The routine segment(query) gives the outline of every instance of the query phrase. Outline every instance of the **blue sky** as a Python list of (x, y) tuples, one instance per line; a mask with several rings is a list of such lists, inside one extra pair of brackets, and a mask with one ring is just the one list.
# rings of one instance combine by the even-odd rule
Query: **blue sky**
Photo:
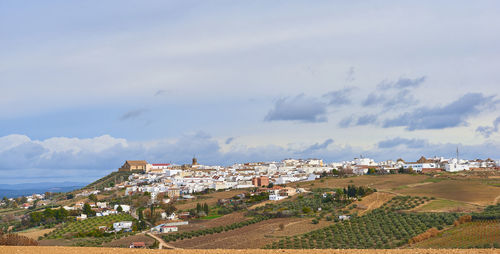
[(499, 128), (500, 40), (500, 4), (496, 1), (420, 1), (416, 2), (384, 1), (46, 1), (1, 1), (0, 6), (0, 171), (0, 182), (92, 180), (117, 168), (127, 159), (146, 159), (152, 162), (187, 163), (195, 153), (201, 163), (226, 165), (241, 161), (279, 160), (288, 157), (320, 157), (327, 161), (347, 160), (359, 155), (370, 156), (378, 160), (404, 158), (412, 161), (421, 156), (452, 156), (458, 145), (466, 158), (499, 158), (500, 138)]

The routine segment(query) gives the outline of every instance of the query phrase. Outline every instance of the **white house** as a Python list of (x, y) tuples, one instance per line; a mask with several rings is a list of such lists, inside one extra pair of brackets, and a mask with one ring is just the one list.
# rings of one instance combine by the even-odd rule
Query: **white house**
[(113, 227), (115, 230), (116, 231), (124, 230), (128, 230), (132, 228), (132, 221), (123, 221), (119, 222), (113, 223)]
[(97, 202), (96, 205), (97, 207), (102, 209), (107, 207), (107, 203), (105, 202)]
[(344, 220), (349, 220), (350, 218), (350, 216), (345, 215), (341, 215), (337, 218), (339, 218), (339, 220), (346, 221)]
[(448, 164), (445, 164), (445, 170), (448, 172), (455, 172), (467, 170), (470, 170), (469, 165), (465, 164), (459, 164), (457, 160), (455, 159), (451, 159)]
[(76, 210), (76, 208), (74, 207), (67, 206), (63, 206), (64, 209), (68, 211), (72, 210)]
[(81, 215), (76, 217), (77, 220), (83, 220), (87, 219), (87, 215), (85, 214), (81, 214)]
[(177, 219), (177, 216), (174, 211), (172, 214), (168, 215), (164, 212), (162, 213), (161, 214), (162, 219), (173, 220)]
[(160, 232), (163, 233), (176, 232), (178, 231), (178, 227), (176, 226), (170, 226), (164, 225), (160, 227)]
[(128, 205), (115, 205), (114, 208), (114, 210), (117, 210), (118, 206), (121, 206), (123, 212), (128, 212), (126, 213), (130, 212), (130, 206)]

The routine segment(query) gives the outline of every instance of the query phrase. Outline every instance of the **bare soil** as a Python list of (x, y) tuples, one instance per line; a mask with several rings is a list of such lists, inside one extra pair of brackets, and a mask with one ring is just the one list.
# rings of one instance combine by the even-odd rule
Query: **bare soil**
[(364, 197), (363, 197), (361, 201), (357, 201), (352, 204), (357, 204), (357, 208), (353, 210), (358, 212), (358, 215), (362, 215), (368, 212), (377, 208), (378, 208), (391, 199), (397, 195), (390, 193), (380, 192), (376, 192)]
[(150, 246), (154, 244), (155, 240), (143, 234), (139, 234), (135, 235), (121, 238), (107, 243), (104, 243), (103, 246), (108, 247), (115, 247), (128, 248), (132, 242), (145, 242), (146, 246)]
[(378, 189), (376, 190), (390, 190), (404, 185), (420, 183), (429, 178), (429, 176), (423, 175), (395, 174), (389, 175), (367, 175), (344, 178), (331, 177), (313, 181), (310, 182), (294, 183), (289, 184), (289, 186), (296, 186), (308, 188), (333, 188), (346, 187), (352, 184), (358, 186), (365, 186)]
[[(219, 248), (236, 249), (245, 249), (260, 248), (274, 241), (278, 238), (285, 236), (289, 236), (304, 233), (330, 225), (330, 222), (321, 221), (319, 224), (311, 224), (311, 218), (277, 218), (264, 221), (244, 227), (230, 231), (214, 234), (173, 242), (172, 245), (179, 248), (202, 249), (215, 249)], [(284, 229), (280, 230), (280, 224), (284, 224)]]
[(55, 228), (52, 228), (48, 229), (31, 229), (26, 231), (20, 232), (17, 234), (31, 238), (35, 240), (38, 240), (39, 237), (42, 236), (47, 233), (47, 234), (55, 230)]
[(359, 253), (364, 254), (395, 254), (399, 253), (408, 254), (435, 254), (439, 253), (462, 254), (476, 253), (481, 254), (499, 253), (499, 250), (491, 249), (404, 249), (382, 250), (359, 250), (355, 249), (349, 250), (261, 250), (257, 249), (235, 250), (223, 250), (219, 249), (209, 250), (162, 250), (140, 249), (114, 248), (77, 247), (28, 246), (2, 246), (0, 249), (0, 254), (14, 253), (33, 254), (74, 254), (78, 253), (91, 254), (140, 254), (153, 253), (176, 254), (234, 254), (272, 254), (276, 253), (285, 254), (305, 254), (309, 253), (316, 254), (323, 254), (327, 253), (332, 254), (355, 254)]
[(207, 220), (191, 220), (188, 225), (183, 225), (178, 227), (180, 233), (181, 232), (190, 231), (202, 229), (228, 225), (246, 220), (251, 218), (249, 218), (245, 217), (243, 212), (237, 212), (229, 214), (228, 214), (218, 218)]

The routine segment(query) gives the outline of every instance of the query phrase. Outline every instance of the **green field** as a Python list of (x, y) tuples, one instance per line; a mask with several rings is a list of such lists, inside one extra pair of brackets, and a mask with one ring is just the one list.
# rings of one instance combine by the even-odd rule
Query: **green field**
[(451, 210), (456, 209), (461, 209), (469, 207), (473, 209), (475, 208), (479, 209), (479, 207), (473, 205), (458, 201), (443, 199), (438, 199), (436, 200), (432, 200), (431, 202), (427, 203), (416, 209), (413, 211), (424, 212), (435, 212)]
[(222, 215), (211, 215), (203, 217), (200, 219), (205, 220), (209, 220), (218, 218), (224, 216)]
[(93, 217), (85, 220), (70, 222), (65, 224), (59, 228), (50, 233), (45, 239), (51, 239), (62, 238), (68, 236), (72, 236), (79, 233), (84, 233), (96, 230), (101, 226), (105, 226), (111, 229), (114, 222), (125, 221), (134, 221), (134, 218), (129, 214), (117, 214), (113, 215), (98, 217)]
[(394, 248), (405, 245), (411, 238), (426, 231), (428, 229), (434, 227), (442, 227), (446, 225), (451, 225), (458, 216), (457, 214), (449, 213), (435, 213), (431, 214), (423, 213), (412, 213), (388, 212), (383, 209), (377, 209), (361, 217), (355, 217), (348, 221), (341, 222), (331, 226), (304, 234), (286, 238), (273, 243), (266, 246), (266, 248), (273, 249), (328, 249), (332, 248), (337, 249)]

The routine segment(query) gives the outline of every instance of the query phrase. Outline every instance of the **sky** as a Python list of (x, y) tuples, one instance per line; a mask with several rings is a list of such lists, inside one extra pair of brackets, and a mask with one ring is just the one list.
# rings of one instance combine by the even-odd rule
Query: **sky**
[(410, 162), (422, 156), (454, 156), (458, 147), (463, 158), (500, 159), (500, 72), (500, 1), (140, 1), (0, 1), (0, 183), (12, 183), (56, 181), (91, 181), (119, 168), (125, 160), (143, 159), (153, 163), (189, 163), (194, 155), (201, 164), (230, 165), (237, 162), (258, 161), (276, 161), (286, 158), (322, 158), (327, 162), (349, 160), (359, 156), (382, 160), (402, 158)]

